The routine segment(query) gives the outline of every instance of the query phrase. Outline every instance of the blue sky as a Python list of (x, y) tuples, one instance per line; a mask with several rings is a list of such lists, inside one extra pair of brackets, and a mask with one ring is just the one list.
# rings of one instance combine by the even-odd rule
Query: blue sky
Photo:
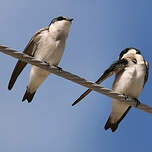
[[(107, 151), (105, 152), (121, 151), (125, 152), (132, 151), (142, 152), (151, 150), (151, 129), (152, 123), (151, 115), (134, 108), (133, 107), (120, 125), (117, 131), (114, 133), (104, 130), (104, 126), (110, 113), (111, 107), (111, 99), (98, 93), (93, 92), (88, 96), (81, 103), (74, 107), (70, 106), (81, 93), (86, 90), (85, 88), (52, 74), (47, 79), (38, 90), (31, 104), (21, 102), (23, 96), (29, 79), (30, 64), (27, 66), (18, 79), (12, 91), (8, 91), (7, 87), (10, 77), (17, 60), (1, 53), (0, 58), (1, 77), (0, 88), (1, 99), (0, 100), (0, 151), (7, 152), (31, 152), (35, 151), (40, 152), (62, 152), (79, 152), (83, 151), (92, 152), (96, 152)], [(148, 0), (141, 1), (135, 0), (103, 0), (85, 1), (79, 0), (75, 1), (65, 0), (47, 0), (43, 1), (29, 0), (2, 0), (0, 7), (0, 43), (15, 49), (22, 51), (34, 33), (39, 29), (48, 25), (53, 18), (62, 15), (75, 18), (74, 19), (63, 57), (60, 63), (60, 67), (75, 74), (79, 75), (94, 82), (102, 73), (118, 56), (122, 49), (132, 46), (140, 49), (145, 59), (149, 61), (150, 65), (150, 70), (149, 79), (141, 94), (139, 99), (144, 103), (151, 105), (151, 92), (152, 88), (151, 81), (151, 66), (152, 62), (151, 58), (152, 52), (151, 53), (152, 23), (151, 19), (152, 9), (152, 1)], [(102, 85), (110, 89), (114, 78), (113, 77), (106, 80)]]

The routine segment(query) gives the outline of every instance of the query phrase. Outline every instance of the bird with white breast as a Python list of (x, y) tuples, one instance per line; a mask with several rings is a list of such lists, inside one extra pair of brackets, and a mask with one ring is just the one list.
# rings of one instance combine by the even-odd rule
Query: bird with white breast
[[(25, 48), (23, 52), (24, 53), (36, 58), (38, 60), (40, 60), (46, 62), (51, 66), (58, 66), (64, 51), (67, 38), (70, 30), (71, 24), (73, 19), (68, 17), (60, 16), (58, 17), (53, 19), (49, 25), (48, 27), (40, 29), (38, 32), (36, 32), (30, 41)], [(39, 87), (48, 76), (50, 74), (49, 72), (42, 69), (33, 65), (32, 65), (30, 73), (30, 78), (26, 91), (22, 100), (23, 101), (28, 100), (28, 102), (31, 102), (36, 92)], [(19, 59), (15, 67), (9, 82), (8, 89), (11, 90), (14, 85), (15, 82), (19, 75), (27, 64), (27, 63), (20, 60)]]
[[(144, 58), (139, 50), (135, 48), (127, 48), (121, 52), (117, 61), (110, 66), (96, 82), (98, 85), (110, 76), (114, 74), (116, 75), (115, 78), (112, 89), (116, 92), (117, 92), (126, 96), (129, 96), (133, 98), (138, 99), (139, 96), (144, 86), (148, 79), (148, 76), (149, 66), (148, 62), (144, 60)], [(112, 110), (108, 120), (107, 121), (105, 125), (105, 130), (111, 128), (112, 132), (113, 132), (117, 129), (119, 124), (126, 115), (130, 109), (132, 107), (125, 103), (115, 99), (112, 99)], [(84, 93), (72, 104), (73, 106), (79, 102), (87, 95), (93, 90), (89, 89)]]

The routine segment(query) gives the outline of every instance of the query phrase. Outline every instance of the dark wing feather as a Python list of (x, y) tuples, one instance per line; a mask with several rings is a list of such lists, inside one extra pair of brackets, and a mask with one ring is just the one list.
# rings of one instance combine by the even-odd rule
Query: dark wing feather
[(146, 71), (144, 83), (144, 86), (146, 82), (147, 82), (149, 74), (149, 63), (146, 61), (145, 60)]
[[(41, 29), (37, 32), (36, 32), (25, 48), (23, 52), (24, 53), (31, 56), (34, 56), (34, 54), (37, 48), (38, 43), (37, 43), (40, 39), (40, 38), (39, 34), (44, 31), (49, 29), (48, 28), (47, 26), (47, 28), (43, 28)], [(8, 85), (8, 89), (11, 90), (14, 85), (15, 82), (19, 75), (27, 64), (27, 63), (20, 60), (19, 59), (14, 69), (12, 74)]]
[[(95, 82), (98, 84), (99, 84), (109, 77), (112, 76), (112, 75), (117, 73), (124, 69), (127, 65), (128, 63), (128, 61), (124, 59), (120, 60), (119, 60), (115, 62), (106, 70), (105, 71), (101, 77)], [(79, 102), (93, 90), (89, 89), (81, 95), (72, 105), (73, 106), (77, 104)]]

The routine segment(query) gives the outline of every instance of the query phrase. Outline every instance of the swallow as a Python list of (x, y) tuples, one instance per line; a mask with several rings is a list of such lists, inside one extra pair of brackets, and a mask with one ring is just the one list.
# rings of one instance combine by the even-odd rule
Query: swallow
[[(139, 96), (144, 86), (148, 79), (149, 70), (149, 66), (148, 62), (144, 60), (144, 58), (139, 50), (135, 48), (127, 48), (121, 52), (119, 56), (119, 59), (112, 64), (102, 75), (95, 83), (99, 84), (109, 77), (115, 74), (115, 79), (113, 83), (112, 90), (121, 94), (123, 94), (130, 97), (138, 99)], [(112, 110), (108, 120), (107, 121), (105, 125), (105, 130), (111, 128), (112, 132), (113, 132), (117, 129), (119, 124), (129, 111), (131, 107), (125, 103), (123, 103), (120, 101), (116, 99), (112, 99)], [(74, 105), (81, 101), (81, 100), (93, 90), (89, 89), (79, 97), (72, 105)]]
[[(46, 62), (51, 66), (58, 66), (64, 51), (67, 38), (70, 30), (71, 24), (73, 19), (68, 17), (60, 16), (58, 17), (53, 19), (49, 25), (48, 27), (43, 28), (36, 32), (29, 42), (25, 48), (23, 52), (24, 53), (30, 56), (34, 57), (38, 60), (40, 60)], [(33, 65), (31, 66), (30, 77), (29, 82), (25, 93), (22, 100), (23, 101), (28, 100), (26, 101), (31, 102), (37, 90), (42, 83), (48, 76), (51, 73), (35, 66)], [(14, 85), (15, 82), (18, 77), (27, 64), (27, 63), (20, 60), (18, 60), (18, 61), (11, 76), (8, 86), (8, 89), (11, 90)]]

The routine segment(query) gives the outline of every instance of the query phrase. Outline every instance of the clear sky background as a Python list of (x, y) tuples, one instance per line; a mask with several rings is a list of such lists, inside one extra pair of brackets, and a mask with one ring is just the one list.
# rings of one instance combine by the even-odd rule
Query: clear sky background
[[(99, 152), (103, 151), (108, 152), (121, 152), (136, 151), (140, 152), (147, 151), (151, 151), (152, 121), (152, 115), (146, 113), (137, 109), (133, 108), (131, 110), (122, 122), (121, 122), (117, 131), (113, 133), (109, 130), (105, 132), (104, 126), (109, 116), (111, 108), (111, 98), (105, 96), (98, 93), (93, 92), (79, 104), (73, 108), (71, 105), (77, 97), (87, 89), (85, 88), (59, 77), (51, 74), (38, 90), (34, 98), (32, 103), (21, 102), (23, 96), (29, 79), (30, 64), (27, 66), (18, 79), (12, 91), (8, 91), (7, 87), (9, 79), (17, 60), (4, 54), (0, 54), (0, 67), (1, 71), (0, 92), (0, 151), (3, 152), (64, 152)], [(140, 49), (145, 59), (149, 61), (150, 65), (150, 70), (149, 79), (141, 94), (139, 99), (146, 104), (152, 105), (151, 97), (152, 89), (151, 81), (152, 49), (152, 0), (89, 0), (45, 0), (41, 1), (33, 0), (1, 0), (0, 11), (0, 43), (15, 49), (22, 51), (34, 33), (39, 29), (48, 25), (53, 18), (62, 15), (74, 18), (64, 54), (60, 64), (63, 69), (71, 72), (92, 81), (96, 81), (103, 72), (113, 61), (117, 59), (121, 50), (131, 46)], [(108, 88), (111, 88), (114, 76), (106, 80), (102, 85)]]

